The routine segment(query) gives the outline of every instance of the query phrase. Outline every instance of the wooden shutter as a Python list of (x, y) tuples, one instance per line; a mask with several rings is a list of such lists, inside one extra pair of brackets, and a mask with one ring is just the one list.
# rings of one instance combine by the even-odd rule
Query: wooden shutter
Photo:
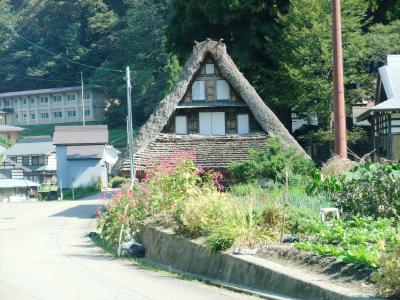
[(212, 133), (212, 117), (211, 112), (200, 112), (199, 115), (199, 133), (202, 135), (211, 135)]
[(192, 85), (192, 100), (205, 100), (205, 86), (204, 81), (200, 80), (196, 81), (194, 81)]
[(212, 130), (212, 135), (225, 135), (225, 113), (223, 112), (212, 112), (212, 126), (211, 124)]
[(230, 91), (229, 84), (224, 80), (217, 80), (217, 84), (216, 88), (217, 94), (217, 100), (229, 100), (230, 98)]
[(237, 117), (237, 122), (238, 134), (249, 134), (249, 115), (247, 114), (239, 114)]
[(187, 118), (186, 116), (176, 116), (175, 119), (175, 132), (176, 134), (185, 135), (188, 133)]

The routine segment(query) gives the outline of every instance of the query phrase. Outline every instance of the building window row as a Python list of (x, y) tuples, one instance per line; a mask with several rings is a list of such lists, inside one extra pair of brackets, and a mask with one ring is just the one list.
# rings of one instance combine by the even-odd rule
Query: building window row
[(40, 118), (43, 119), (48, 119), (49, 117), (49, 113), (47, 112), (41, 112), (40, 114)]
[[(226, 116), (225, 112), (199, 112), (198, 120), (199, 124), (199, 130), (198, 132), (202, 135), (210, 136), (219, 135), (225, 135), (227, 131), (226, 126)], [(236, 133), (242, 135), (250, 133), (250, 127), (249, 114), (245, 113), (241, 113), (236, 116), (236, 121), (237, 125), (236, 129)], [(180, 135), (184, 135), (188, 134), (188, 120), (187, 116), (182, 115), (175, 117), (175, 133)]]
[(53, 99), (54, 102), (58, 103), (62, 101), (62, 96), (58, 95), (59, 96), (54, 96)]
[(60, 111), (55, 111), (57, 112), (53, 112), (54, 119), (55, 118), (62, 118), (62, 112)]

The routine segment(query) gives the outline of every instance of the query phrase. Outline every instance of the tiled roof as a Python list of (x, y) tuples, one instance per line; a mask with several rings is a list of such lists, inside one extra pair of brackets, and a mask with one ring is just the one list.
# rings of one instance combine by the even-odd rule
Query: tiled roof
[(88, 125), (84, 126), (57, 126), (56, 125), (53, 140), (54, 145), (66, 145), (95, 144), (108, 144), (108, 130), (107, 125)]
[[(205, 168), (223, 169), (228, 167), (229, 164), (236, 161), (245, 160), (250, 158), (249, 153), (249, 149), (263, 149), (268, 136), (262, 133), (258, 134), (250, 135), (204, 136), (196, 135), (187, 135), (183, 136), (161, 133), (153, 142), (142, 151), (136, 154), (135, 159), (135, 168), (144, 168), (150, 161), (159, 159), (163, 157), (167, 157), (178, 151), (195, 151), (196, 155), (196, 164)], [(130, 160), (125, 160), (120, 169), (121, 173), (129, 172)]]

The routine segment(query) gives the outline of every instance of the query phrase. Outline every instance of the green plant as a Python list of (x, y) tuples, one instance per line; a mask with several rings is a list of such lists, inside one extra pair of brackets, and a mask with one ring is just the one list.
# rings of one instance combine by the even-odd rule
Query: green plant
[(397, 245), (393, 252), (382, 255), (380, 259), (380, 267), (378, 271), (372, 275), (372, 279), (377, 283), (378, 289), (379, 294), (383, 296), (392, 297), (397, 300), (400, 296), (400, 245)]
[(111, 178), (110, 183), (111, 187), (114, 188), (120, 187), (125, 183), (127, 182), (127, 179), (123, 177), (117, 176)]
[(262, 211), (258, 209), (251, 203), (237, 203), (231, 207), (231, 213), (223, 218), (222, 223), (211, 228), (210, 233), (206, 238), (206, 244), (209, 250), (213, 253), (226, 250), (236, 245), (239, 246), (254, 246), (259, 243), (265, 243), (275, 239), (275, 235), (272, 229), (264, 226), (260, 226)]
[(73, 189), (67, 189), (63, 190), (63, 199), (69, 199), (67, 200), (74, 199), (79, 199), (101, 191), (100, 184), (100, 182), (96, 182), (98, 183), (93, 183), (89, 185), (76, 187)]
[(192, 197), (185, 201), (183, 209), (180, 211), (178, 219), (178, 232), (183, 233), (187, 233), (191, 236), (196, 236), (207, 235), (212, 227), (218, 226), (222, 222), (221, 215), (228, 219), (232, 205), (232, 200), (228, 198), (227, 194), (215, 191), (214, 192), (206, 193), (196, 197)]
[(229, 169), (234, 179), (241, 183), (246, 183), (253, 182), (258, 179), (263, 178), (282, 183), (285, 181), (285, 170), (288, 169), (289, 177), (289, 182), (292, 184), (304, 183), (311, 179), (311, 176), (315, 169), (314, 163), (306, 156), (293, 148), (285, 148), (277, 137), (272, 137), (266, 141), (265, 151), (250, 150), (251, 159), (230, 164)]
[(313, 182), (308, 187), (309, 194), (323, 194), (330, 198), (335, 206), (339, 208), (343, 211), (345, 217), (360, 216), (371, 216), (375, 218), (384, 217), (400, 217), (400, 203), (397, 198), (400, 192), (400, 163), (390, 163), (386, 164), (378, 163), (368, 163), (360, 164), (354, 167), (348, 172), (335, 175), (328, 174), (324, 177), (321, 173), (316, 172)]
[(340, 220), (334, 220), (325, 224), (321, 221), (311, 220), (306, 221), (303, 227), (303, 233), (308, 236), (306, 241), (295, 244), (295, 247), (302, 250), (311, 251), (318, 254), (324, 254), (336, 256), (339, 261), (345, 263), (352, 263), (374, 268), (377, 268), (379, 264), (379, 258), (383, 253), (392, 251), (397, 243), (397, 238), (400, 233), (400, 227), (394, 224), (394, 220), (381, 218), (377, 220), (366, 217), (361, 218), (355, 218), (346, 221)]

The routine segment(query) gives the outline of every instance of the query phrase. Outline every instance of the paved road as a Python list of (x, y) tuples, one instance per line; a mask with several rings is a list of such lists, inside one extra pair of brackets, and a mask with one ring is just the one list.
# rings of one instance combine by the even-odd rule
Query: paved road
[(92, 243), (86, 234), (95, 228), (94, 210), (104, 199), (86, 200), (63, 202), (14, 203), (0, 204), (0, 300), (56, 300), (60, 299), (73, 300), (83, 300), (100, 299), (104, 300), (169, 299), (251, 299), (251, 297), (210, 286), (194, 281), (181, 280), (165, 272), (158, 272), (144, 269), (124, 260), (118, 260), (106, 254)]

